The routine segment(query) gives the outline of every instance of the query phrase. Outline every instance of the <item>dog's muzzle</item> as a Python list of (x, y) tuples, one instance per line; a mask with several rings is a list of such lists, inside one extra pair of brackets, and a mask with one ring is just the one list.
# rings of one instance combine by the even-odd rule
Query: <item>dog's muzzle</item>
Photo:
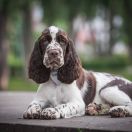
[(61, 53), (60, 49), (50, 49), (49, 51), (48, 49), (44, 57), (44, 63), (43, 61), (44, 64), (47, 68), (56, 69), (60, 68), (64, 63), (63, 57), (63, 53)]

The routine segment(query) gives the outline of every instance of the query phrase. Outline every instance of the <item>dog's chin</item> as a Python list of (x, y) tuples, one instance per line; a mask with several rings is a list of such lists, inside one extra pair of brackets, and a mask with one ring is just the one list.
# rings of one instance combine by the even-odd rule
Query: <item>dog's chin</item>
[(52, 70), (57, 70), (64, 65), (63, 61), (61, 64), (61, 62), (51, 61), (53, 62), (48, 62), (43, 64), (47, 67), (45, 68), (50, 68)]
[(53, 65), (49, 65), (49, 68), (52, 70), (57, 70), (62, 66), (57, 64), (51, 64)]

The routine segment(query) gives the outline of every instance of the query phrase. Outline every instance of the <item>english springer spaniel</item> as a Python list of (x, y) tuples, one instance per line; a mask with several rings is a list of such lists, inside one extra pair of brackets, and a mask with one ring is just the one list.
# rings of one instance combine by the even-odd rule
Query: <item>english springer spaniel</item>
[(29, 78), (33, 79), (36, 82), (40, 84), (36, 95), (33, 101), (32, 101), (23, 115), (23, 118), (34, 119), (49, 119), (68, 118), (85, 115), (101, 115), (108, 114), (112, 117), (121, 117), (132, 116), (132, 83), (128, 80), (118, 76), (110, 75), (112, 74), (94, 72), (83, 69), (81, 63), (77, 54), (75, 50), (73, 42), (65, 32), (54, 26), (50, 26), (50, 27), (44, 30), (41, 35), (36, 42), (30, 59), (29, 66)]

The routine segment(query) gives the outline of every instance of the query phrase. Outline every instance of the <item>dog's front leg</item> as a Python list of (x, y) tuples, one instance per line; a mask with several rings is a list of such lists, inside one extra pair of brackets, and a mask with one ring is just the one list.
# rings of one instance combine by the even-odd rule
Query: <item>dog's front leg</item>
[(49, 98), (52, 96), (50, 95), (51, 91), (50, 93), (51, 89), (49, 89), (53, 87), (51, 86), (50, 85), (48, 81), (47, 83), (41, 84), (40, 84), (38, 89), (37, 92), (36, 96), (35, 97), (32, 102), (31, 102), (26, 110), (23, 115), (23, 118), (28, 119), (40, 119), (41, 114), (42, 110), (43, 109), (49, 106), (47, 106), (48, 102), (48, 98)]
[(53, 119), (64, 118), (68, 118), (76, 116), (80, 116), (85, 114), (85, 106), (84, 102), (72, 102), (68, 103), (59, 105), (54, 108), (47, 108), (42, 111), (41, 116), (42, 119)]

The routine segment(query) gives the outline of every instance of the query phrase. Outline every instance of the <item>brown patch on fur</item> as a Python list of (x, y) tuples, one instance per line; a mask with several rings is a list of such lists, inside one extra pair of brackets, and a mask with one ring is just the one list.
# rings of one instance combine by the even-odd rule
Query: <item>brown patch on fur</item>
[(67, 33), (63, 32), (65, 31), (59, 30), (57, 34), (55, 35), (60, 36), (64, 37), (68, 42), (68, 38)]
[(64, 83), (70, 84), (71, 83), (75, 80), (79, 78), (81, 71), (82, 68), (81, 65), (80, 61), (75, 50), (75, 48), (73, 42), (69, 39), (69, 40), (67, 44), (66, 51), (64, 59), (64, 64), (58, 71), (58, 75), (57, 73), (58, 79), (59, 80)]
[(45, 51), (45, 48), (42, 48), (42, 42), (45, 36), (43, 35), (46, 35), (48, 32), (47, 28), (38, 39), (35, 44), (34, 47), (34, 48), (31, 55), (29, 63), (28, 72), (29, 78), (34, 80), (37, 83), (43, 83), (49, 80), (50, 73), (50, 69), (45, 67), (43, 64), (43, 55)]
[(50, 43), (51, 39), (51, 35), (50, 34), (49, 29), (45, 29), (42, 33), (40, 37), (38, 38), (40, 50), (41, 56), (43, 57), (45, 53), (47, 45), (48, 45), (47, 42)]
[(132, 83), (129, 83), (121, 79), (116, 79), (116, 78), (107, 84), (102, 88), (101, 89), (99, 92), (100, 94), (102, 90), (106, 88), (112, 87), (113, 86), (117, 86), (119, 89), (120, 90), (127, 94), (132, 100)]
[[(56, 39), (58, 42), (59, 44), (60, 42), (60, 45), (63, 50), (63, 54), (65, 57), (66, 49), (67, 45), (69, 40), (68, 41), (68, 37), (67, 34), (63, 31), (61, 30), (60, 29), (56, 35)], [(62, 44), (61, 45), (61, 43), (62, 43)]]
[(84, 71), (82, 70), (79, 77), (76, 82), (79, 89), (81, 89), (83, 87), (85, 79)]
[(90, 104), (93, 100), (95, 96), (96, 90), (96, 80), (93, 74), (91, 73), (93, 72), (87, 72), (86, 77), (88, 85), (88, 90), (85, 94), (84, 97), (84, 101), (86, 105)]

